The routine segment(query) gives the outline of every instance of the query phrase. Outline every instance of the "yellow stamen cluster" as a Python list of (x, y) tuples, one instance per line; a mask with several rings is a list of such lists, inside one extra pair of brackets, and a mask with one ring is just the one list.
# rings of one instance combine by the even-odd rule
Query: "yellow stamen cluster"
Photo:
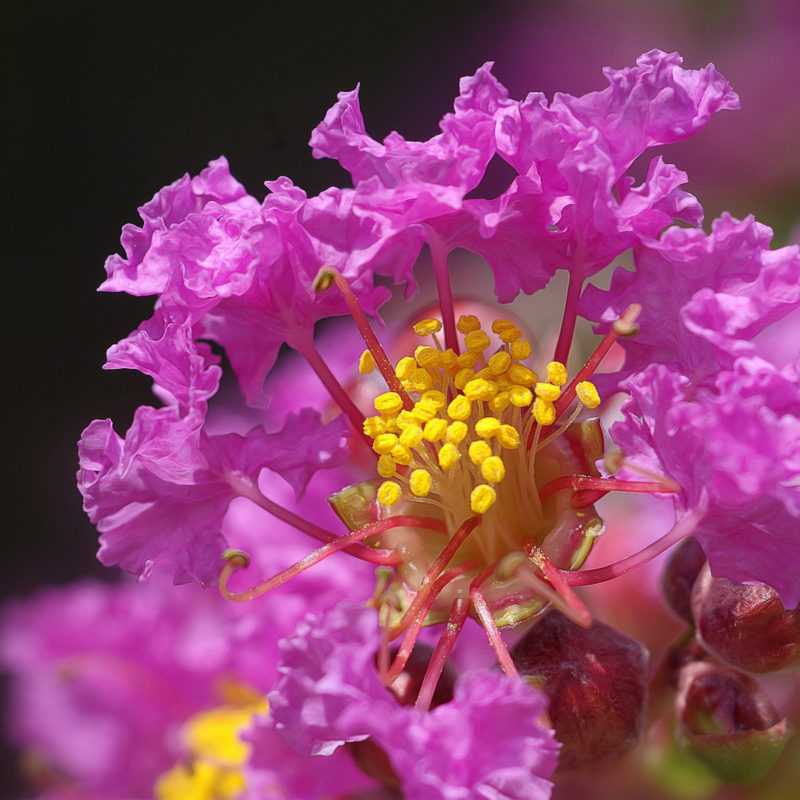
[[(424, 319), (413, 326), (419, 336), (433, 336), (434, 346), (419, 345), (412, 356), (401, 357), (394, 371), (408, 397), (389, 390), (374, 399), (376, 415), (365, 418), (364, 433), (371, 438), (378, 457), (377, 472), (385, 480), (379, 487), (377, 500), (386, 508), (397, 504), (404, 496), (426, 500), (447, 508), (462, 499), (472, 513), (485, 514), (498, 500), (498, 487), (506, 479), (508, 452), (519, 450), (536, 424), (542, 427), (554, 425), (558, 416), (555, 405), (568, 381), (566, 367), (561, 362), (550, 362), (545, 369), (545, 379), (540, 381), (537, 373), (522, 362), (531, 355), (531, 345), (512, 321), (495, 319), (490, 328), (496, 339), (491, 353), (492, 339), (475, 316), (465, 315), (458, 319), (456, 328), (463, 337), (464, 352), (458, 354), (442, 347), (436, 336), (443, 325), (436, 319)], [(584, 380), (574, 389), (581, 404), (594, 409), (601, 401), (593, 384)], [(361, 372), (370, 370), (374, 362), (365, 352), (358, 366)]]
[(267, 702), (263, 700), (240, 706), (225, 706), (198, 714), (191, 718), (182, 731), (188, 758), (158, 778), (154, 791), (157, 800), (230, 800), (241, 795), (246, 786), (243, 768), (252, 747), (241, 739), (241, 732), (253, 722), (253, 715), (267, 711)]

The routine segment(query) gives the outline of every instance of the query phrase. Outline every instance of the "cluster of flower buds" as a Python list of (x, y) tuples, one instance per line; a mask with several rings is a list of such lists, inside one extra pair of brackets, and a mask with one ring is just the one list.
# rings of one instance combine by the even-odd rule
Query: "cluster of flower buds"
[(700, 546), (695, 539), (687, 539), (675, 550), (663, 573), (662, 587), (669, 609), (693, 627), (693, 635), (673, 661), (678, 744), (684, 751), (703, 763), (718, 777), (729, 782), (747, 782), (760, 779), (768, 772), (782, 751), (791, 732), (789, 722), (779, 714), (769, 696), (751, 675), (782, 672), (795, 668), (800, 662), (800, 611), (785, 609), (774, 589), (764, 584), (747, 584), (713, 576)]

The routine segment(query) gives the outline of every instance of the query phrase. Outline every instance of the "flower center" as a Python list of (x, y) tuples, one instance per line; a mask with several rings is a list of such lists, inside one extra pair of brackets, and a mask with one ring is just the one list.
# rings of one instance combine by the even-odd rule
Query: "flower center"
[[(374, 398), (375, 415), (365, 418), (363, 429), (378, 456), (377, 472), (385, 480), (378, 486), (376, 515), (380, 520), (395, 513), (432, 515), (442, 519), (451, 535), (470, 517), (478, 516), (479, 524), (455, 551), (450, 566), (475, 565), (452, 580), (437, 602), (443, 612), (461, 588), (480, 568), (500, 563), (508, 556), (520, 556), (529, 542), (542, 547), (554, 563), (565, 568), (577, 568), (588, 553), (587, 532), (594, 538), (603, 526), (591, 510), (572, 508), (570, 494), (555, 492), (540, 497), (540, 490), (556, 479), (576, 473), (595, 475), (594, 461), (602, 456), (602, 435), (596, 423), (574, 423), (582, 408), (596, 408), (601, 401), (592, 382), (580, 380), (572, 389), (577, 402), (571, 413), (555, 410), (569, 379), (563, 362), (547, 362), (540, 375), (525, 363), (532, 355), (531, 345), (512, 321), (495, 319), (487, 332), (475, 315), (459, 317), (456, 327), (462, 338), (463, 352), (441, 346), (441, 321), (427, 318), (413, 325), (418, 336), (432, 339), (398, 361), (394, 369), (399, 391), (388, 391)], [(399, 527), (381, 533), (380, 544), (404, 555), (397, 574), (412, 592), (419, 588), (422, 578), (442, 551), (442, 534)], [(515, 594), (512, 611), (506, 607), (498, 615), (499, 624), (514, 624), (539, 609), (542, 603), (527, 604), (524, 613)], [(376, 360), (369, 349), (361, 355), (359, 370), (363, 375), (373, 370)], [(441, 618), (435, 606), (428, 622)]]

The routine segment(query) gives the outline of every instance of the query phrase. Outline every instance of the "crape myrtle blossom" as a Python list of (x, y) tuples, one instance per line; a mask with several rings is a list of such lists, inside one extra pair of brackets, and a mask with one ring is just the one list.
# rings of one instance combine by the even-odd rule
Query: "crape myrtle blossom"
[[(461, 93), (433, 139), (412, 143), (393, 132), (381, 144), (367, 135), (355, 92), (343, 94), (311, 137), (314, 155), (334, 157), (352, 174), (354, 186), (309, 197), (285, 177), (270, 183), (263, 204), (246, 194), (220, 158), (197, 178), (182, 178), (142, 208), (143, 227), (124, 231), (125, 258), (111, 256), (103, 289), (157, 295), (154, 316), (108, 353), (107, 368), (134, 368), (151, 377), (164, 406), (140, 408), (123, 439), (108, 420), (93, 422), (82, 435), (79, 480), (87, 511), (102, 533), (100, 558), (144, 578), (166, 562), (175, 581), (218, 582), (225, 598), (250, 602), (343, 550), (379, 567), (376, 587), (361, 597), (377, 609), (309, 617), (284, 650), (284, 676), (252, 741), (274, 726), (299, 752), (323, 752), (368, 738), (382, 748), (409, 797), (543, 797), (557, 757), (543, 720), (545, 696), (520, 678), (500, 630), (532, 620), (551, 603), (573, 624), (589, 626), (591, 615), (571, 586), (603, 582), (636, 568), (688, 535), (700, 538), (715, 576), (770, 582), (789, 606), (798, 601), (797, 548), (797, 371), (753, 360), (752, 337), (798, 305), (798, 250), (771, 251), (768, 228), (723, 217), (705, 234), (700, 203), (681, 188), (687, 176), (656, 153), (639, 185), (629, 171), (645, 151), (689, 136), (739, 100), (716, 69), (683, 70), (679, 56), (651, 50), (630, 69), (606, 70), (608, 88), (581, 97), (532, 95), (513, 101), (486, 65), (461, 83)], [(553, 353), (542, 352), (516, 321), (457, 313), (450, 278), (463, 291), (451, 250), (469, 249), (489, 261), (500, 303), (541, 290), (560, 269), (569, 275), (563, 317)], [(676, 526), (639, 552), (606, 567), (582, 568), (594, 541), (605, 529), (594, 502), (613, 491), (667, 495), (676, 501)], [(440, 311), (412, 325), (419, 345), (409, 353), (400, 347), (406, 330), (376, 335), (369, 320), (389, 296), (386, 278), (415, 292), (414, 266), (424, 243), (431, 251)], [(432, 708), (434, 691), (469, 614), (481, 623), (505, 675), (461, 676), (452, 700)], [(603, 395), (624, 390), (631, 396), (611, 435), (622, 452), (608, 455), (600, 422), (586, 413), (603, 403), (592, 377), (612, 347), (627, 353), (621, 373), (597, 381)], [(322, 356), (318, 322), (349, 314), (368, 348), (349, 367)], [(411, 710), (393, 699), (423, 627), (445, 622)], [(275, 518), (325, 543), (292, 565), (268, 563)], [(255, 426), (224, 425), (215, 410), (221, 371), (209, 341), (225, 349), (244, 401), (232, 412)], [(319, 380), (305, 397), (292, 390), (292, 371), (276, 361), (285, 343), (302, 357)], [(584, 362), (571, 352), (578, 314), (598, 324), (603, 338)], [(517, 173), (505, 191), (493, 199), (479, 197), (481, 182), (495, 157)], [(335, 518), (296, 505), (310, 479), (327, 487)], [(629, 249), (639, 274), (619, 270), (605, 293), (586, 281)], [(257, 506), (262, 522), (240, 538), (225, 527), (243, 505)], [(245, 576), (262, 570), (267, 579), (254, 587)], [(332, 605), (309, 596), (315, 612)]]
[[(213, 757), (225, 735), (225, 720), (234, 719), (243, 732), (252, 724), (256, 710), (263, 711), (265, 694), (276, 682), (277, 638), (289, 634), (304, 612), (309, 591), (331, 594), (323, 575), (287, 593), (280, 614), (255, 614), (195, 586), (173, 587), (155, 578), (147, 587), (133, 584), (108, 585), (87, 581), (65, 588), (45, 591), (30, 600), (6, 607), (0, 628), (0, 662), (12, 677), (9, 729), (15, 742), (29, 754), (27, 771), (32, 782), (50, 797), (150, 798), (160, 776), (159, 800), (204, 796), (200, 788), (202, 778), (220, 787), (227, 781), (236, 787), (242, 779), (213, 766)], [(253, 767), (254, 778), (269, 779), (278, 796), (317, 799), (324, 793), (301, 792), (295, 784), (309, 785), (308, 773), (314, 774), (318, 790), (327, 781), (339, 781), (343, 791), (374, 785), (341, 754), (334, 758), (299, 759), (274, 732), (261, 740), (258, 768)], [(187, 763), (198, 774), (193, 784), (182, 765)], [(336, 586), (335, 597), (347, 594), (347, 587)], [(350, 573), (351, 585), (359, 585), (358, 576)]]

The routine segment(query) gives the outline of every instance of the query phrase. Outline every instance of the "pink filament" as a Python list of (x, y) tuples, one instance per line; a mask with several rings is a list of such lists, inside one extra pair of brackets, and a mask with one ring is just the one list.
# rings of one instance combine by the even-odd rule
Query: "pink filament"
[(487, 602), (480, 588), (497, 566), (493, 564), (482, 571), (470, 584), (470, 597), (482, 624), (487, 633), (491, 645), (495, 652), (502, 669), (510, 677), (520, 677), (508, 650), (497, 627)]
[(469, 602), (464, 597), (457, 597), (452, 605), (446, 626), (436, 645), (424, 677), (415, 705), (418, 710), (425, 712), (429, 710), (434, 693), (447, 659), (464, 625), (469, 609)]
[(326, 544), (309, 554), (293, 565), (245, 592), (233, 593), (229, 592), (226, 585), (231, 575), (243, 565), (231, 560), (223, 568), (219, 581), (220, 591), (227, 599), (238, 602), (245, 602), (263, 594), (286, 582), (331, 555), (370, 536), (378, 534), (395, 527), (416, 527), (426, 529), (435, 529), (440, 525), (440, 521), (429, 518), (416, 516), (395, 516), (387, 519), (365, 525)]

